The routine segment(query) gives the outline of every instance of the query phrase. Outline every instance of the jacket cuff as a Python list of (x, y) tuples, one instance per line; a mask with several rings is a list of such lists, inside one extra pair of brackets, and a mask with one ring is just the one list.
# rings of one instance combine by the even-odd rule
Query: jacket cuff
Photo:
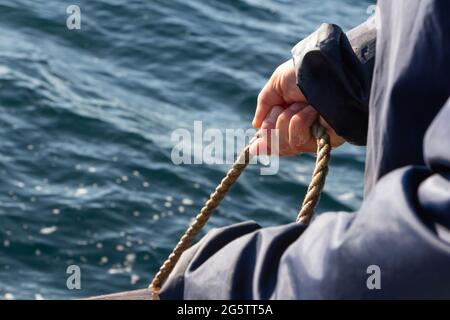
[(334, 129), (336, 133), (351, 143), (359, 145), (365, 145), (367, 140), (368, 118), (368, 108), (372, 75), (375, 56), (375, 49), (376, 29), (374, 23), (372, 19), (349, 32), (348, 37), (337, 25), (325, 24), (321, 25), (318, 30), (300, 42), (292, 49), (292, 53), (296, 70), (297, 84), (308, 101)]

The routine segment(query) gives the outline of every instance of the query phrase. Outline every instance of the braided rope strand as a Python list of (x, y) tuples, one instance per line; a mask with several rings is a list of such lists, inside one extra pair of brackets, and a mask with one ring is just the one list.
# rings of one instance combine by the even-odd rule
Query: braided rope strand
[(324, 127), (317, 123), (315, 123), (312, 128), (312, 132), (317, 141), (317, 151), (316, 162), (311, 181), (309, 185), (300, 210), (296, 220), (299, 223), (309, 224), (310, 221), (314, 213), (314, 209), (318, 202), (319, 201), (321, 192), (325, 184), (326, 177), (328, 172), (328, 165), (330, 158), (331, 147), (330, 138)]
[[(162, 265), (149, 286), (153, 300), (159, 300), (159, 293), (160, 289), (171, 273), (182, 254), (190, 245), (194, 239), (199, 233), (215, 210), (233, 185), (248, 165), (251, 158), (249, 150), (251, 145), (256, 138), (260, 137), (259, 131), (241, 153), (238, 158), (199, 212), (177, 244), (169, 256)], [(314, 213), (314, 209), (319, 200), (321, 192), (325, 183), (331, 151), (330, 139), (326, 131), (319, 123), (313, 125), (312, 132), (317, 141), (317, 158), (313, 175), (296, 221), (300, 223), (308, 224)]]
[(243, 151), (212, 194), (202, 208), (199, 213), (192, 222), (187, 230), (177, 244), (172, 252), (160, 268), (158, 272), (153, 279), (149, 287), (153, 294), (154, 299), (158, 299), (158, 293), (162, 285), (168, 277), (178, 261), (182, 254), (188, 247), (204, 226), (213, 212), (223, 199), (231, 187), (237, 180), (241, 174), (245, 169), (250, 161), (250, 155), (249, 151), (251, 143), (255, 140), (256, 136), (254, 137)]

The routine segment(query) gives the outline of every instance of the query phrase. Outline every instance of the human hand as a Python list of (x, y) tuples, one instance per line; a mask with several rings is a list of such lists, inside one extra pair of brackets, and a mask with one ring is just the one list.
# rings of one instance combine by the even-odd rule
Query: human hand
[[(326, 121), (318, 115), (314, 108), (307, 103), (303, 94), (296, 84), (296, 79), (293, 61), (289, 60), (278, 67), (262, 90), (258, 97), (257, 106), (253, 123), (253, 127), (263, 129), (265, 134), (254, 142), (250, 149), (251, 154), (272, 154), (275, 152), (281, 156), (287, 156), (294, 155), (304, 152), (315, 152), (317, 148), (316, 140), (311, 134), (311, 127), (318, 119), (322, 126), (326, 129), (330, 137), (331, 145), (336, 147), (346, 142), (342, 137), (338, 136)], [(273, 129), (278, 129), (278, 149), (274, 150), (271, 142), (272, 132)]]

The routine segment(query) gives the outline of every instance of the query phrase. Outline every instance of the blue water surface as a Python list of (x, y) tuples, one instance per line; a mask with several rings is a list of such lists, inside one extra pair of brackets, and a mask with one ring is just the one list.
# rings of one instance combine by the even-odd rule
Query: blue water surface
[[(367, 8), (374, 1), (342, 0), (83, 0), (75, 2), (56, 0), (0, 0), (0, 299), (52, 299), (75, 298), (145, 287), (196, 212), (227, 170), (228, 165), (173, 165), (171, 132), (178, 128), (192, 129), (195, 121), (203, 121), (203, 129), (250, 128), (257, 94), (276, 66), (289, 58), (291, 47), (324, 22), (337, 23), (346, 30), (368, 18)], [(244, 174), (211, 220), (206, 229), (252, 219), (267, 227), (292, 222), (307, 186), (314, 163), (314, 156), (302, 155), (281, 161), (280, 173), (273, 176), (260, 176), (258, 166), (253, 166)], [(334, 152), (329, 176), (318, 211), (355, 210), (361, 204), (363, 187), (364, 149), (346, 145)], [(81, 8), (81, 30), (68, 30), (66, 8), (75, 3)], [(79, 265), (82, 274), (80, 290), (69, 290), (66, 285), (68, 265)]]

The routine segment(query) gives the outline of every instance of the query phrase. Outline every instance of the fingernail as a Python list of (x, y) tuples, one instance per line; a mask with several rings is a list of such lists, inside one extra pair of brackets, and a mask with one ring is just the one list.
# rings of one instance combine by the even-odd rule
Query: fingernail
[(279, 106), (274, 106), (272, 110), (269, 115), (265, 120), (267, 122), (272, 124), (275, 123), (279, 115), (283, 110), (283, 108)]
[(302, 105), (298, 103), (296, 103), (292, 105), (288, 108), (292, 111), (296, 113), (297, 112), (301, 110), (302, 109)]
[(309, 106), (305, 108), (304, 111), (305, 113), (310, 114), (317, 114), (317, 112), (313, 107)]

